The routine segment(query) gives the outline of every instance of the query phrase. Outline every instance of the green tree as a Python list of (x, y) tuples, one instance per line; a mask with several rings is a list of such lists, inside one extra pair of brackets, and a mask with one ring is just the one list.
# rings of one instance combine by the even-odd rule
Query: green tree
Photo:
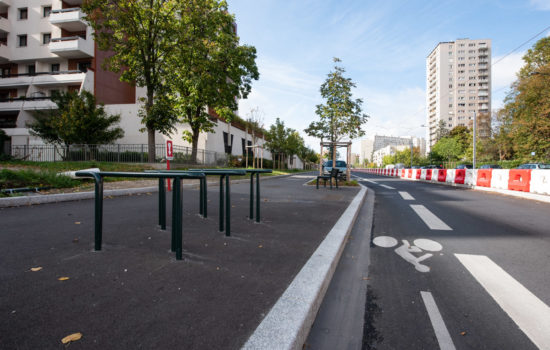
[(120, 115), (107, 115), (102, 104), (98, 105), (93, 94), (83, 90), (82, 93), (72, 92), (52, 92), (52, 101), (57, 105), (57, 109), (53, 109), (35, 112), (34, 121), (26, 124), (33, 136), (37, 136), (49, 143), (62, 145), (83, 144), (95, 145), (98, 144), (109, 144), (124, 136), (124, 131), (119, 127), (114, 127), (120, 120)]
[(94, 30), (94, 38), (100, 50), (114, 53), (103, 62), (104, 68), (121, 74), (120, 80), (146, 88), (146, 97), (143, 109), (140, 115), (147, 131), (148, 137), (148, 157), (150, 162), (154, 161), (155, 155), (155, 130), (167, 135), (173, 132), (176, 120), (175, 115), (171, 110), (168, 102), (164, 97), (167, 92), (166, 81), (166, 74), (170, 69), (168, 57), (172, 54), (178, 43), (177, 38), (178, 21), (177, 4), (183, 0), (88, 0), (83, 2), (82, 9), (87, 15), (87, 20)]
[(517, 80), (513, 83), (512, 88), (505, 100), (505, 105), (500, 112), (501, 118), (507, 122), (508, 132), (505, 136), (510, 137), (512, 141), (514, 152), (521, 158), (531, 157), (531, 152), (535, 152), (534, 159), (544, 161), (550, 158), (550, 37), (545, 37), (537, 42), (523, 57), (525, 64), (520, 71)]
[(469, 147), (472, 141), (472, 134), (469, 128), (465, 126), (456, 126), (448, 132), (447, 137), (455, 138), (461, 146), (463, 150)]
[(266, 141), (265, 145), (272, 154), (274, 167), (278, 160), (279, 167), (282, 162), (283, 154), (286, 152), (285, 147), (286, 141), (288, 137), (288, 129), (285, 127), (284, 122), (277, 118), (275, 124), (270, 126), (269, 130), (265, 133)]
[(435, 140), (436, 142), (445, 137), (448, 135), (449, 131), (446, 127), (446, 125), (445, 121), (441, 120), (440, 120), (437, 127), (436, 131), (436, 135)]
[(459, 160), (463, 153), (463, 149), (460, 143), (456, 138), (448, 137), (444, 137), (437, 142), (432, 148), (432, 153), (434, 153), (433, 158), (437, 160), (438, 156), (449, 161), (454, 161)]
[(196, 158), (197, 147), (200, 133), (211, 131), (214, 125), (209, 114), (209, 108), (229, 124), (235, 116), (235, 112), (238, 108), (238, 99), (246, 99), (251, 90), (252, 81), (259, 79), (259, 73), (255, 62), (256, 50), (253, 46), (239, 45), (239, 38), (236, 33), (234, 16), (229, 13), (226, 2), (217, 0), (190, 0), (178, 2), (177, 11), (181, 16), (176, 29), (178, 33), (176, 48), (173, 55), (169, 56), (170, 67), (168, 84), (173, 92), (171, 96), (177, 114), (181, 116), (181, 121), (189, 124), (191, 131), (185, 131), (183, 138), (192, 144), (192, 160)]
[[(351, 90), (356, 87), (355, 83), (349, 78), (344, 77), (345, 69), (339, 66), (340, 59), (334, 58), (333, 60), (336, 64), (333, 71), (328, 74), (327, 78), (320, 88), (321, 97), (326, 100), (326, 104), (320, 104), (316, 106), (316, 113), (319, 117), (319, 121), (312, 122), (305, 131), (310, 136), (312, 136), (335, 143), (341, 141), (346, 138), (350, 140), (364, 135), (365, 132), (361, 129), (362, 125), (367, 122), (368, 116), (362, 113), (362, 99), (353, 99)], [(336, 159), (336, 147), (332, 148), (333, 159)]]

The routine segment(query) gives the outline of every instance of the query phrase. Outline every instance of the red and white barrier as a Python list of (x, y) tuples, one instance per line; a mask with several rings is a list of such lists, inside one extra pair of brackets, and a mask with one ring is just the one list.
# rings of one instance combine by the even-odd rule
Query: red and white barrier
[(533, 193), (550, 195), (550, 170), (537, 169), (531, 171), (531, 178), (530, 191)]

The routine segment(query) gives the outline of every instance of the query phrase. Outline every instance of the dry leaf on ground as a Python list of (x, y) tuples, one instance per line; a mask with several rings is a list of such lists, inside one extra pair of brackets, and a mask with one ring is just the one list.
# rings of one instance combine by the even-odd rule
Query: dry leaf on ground
[(61, 281), (69, 280), (69, 277), (59, 277), (58, 280)]
[(82, 222), (77, 222), (79, 221), (75, 222), (76, 225), (80, 225), (81, 223)]
[(30, 269), (31, 271), (36, 272), (42, 270), (42, 267), (34, 267)]
[(82, 333), (78, 332), (79, 333), (74, 333), (65, 337), (61, 340), (63, 344), (66, 344), (70, 342), (80, 340), (82, 337)]

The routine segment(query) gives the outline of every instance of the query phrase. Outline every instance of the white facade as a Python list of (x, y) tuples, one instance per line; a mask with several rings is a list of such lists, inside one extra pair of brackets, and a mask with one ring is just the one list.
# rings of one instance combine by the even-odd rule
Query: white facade
[[(440, 42), (426, 58), (427, 88), (426, 100), (427, 110), (427, 128), (428, 151), (435, 142), (436, 135), (440, 122), (443, 121), (445, 128), (450, 129), (459, 125), (471, 127), (475, 112), (477, 117), (490, 114), (491, 108), (491, 39), (459, 39), (453, 42)], [(488, 136), (490, 131), (487, 127), (483, 127), (478, 130), (481, 137)]]
[(381, 166), (383, 163), (383, 158), (386, 156), (393, 155), (400, 151), (407, 150), (405, 149), (410, 149), (410, 146), (402, 145), (388, 145), (384, 147), (377, 150), (373, 152), (373, 161), (377, 166)]
[[(395, 147), (406, 146), (405, 148), (409, 148), (412, 143), (413, 148), (418, 146), (421, 156), (426, 156), (426, 141), (424, 138), (410, 137), (400, 137), (392, 136), (376, 135), (372, 138), (361, 140), (361, 150), (359, 156), (361, 164), (364, 164), (364, 161), (371, 162), (376, 162), (374, 155), (378, 150), (387, 149), (387, 146), (395, 146), (393, 150), (399, 149)], [(376, 159), (381, 160), (379, 153)], [(382, 154), (387, 155), (387, 154), (382, 152)]]

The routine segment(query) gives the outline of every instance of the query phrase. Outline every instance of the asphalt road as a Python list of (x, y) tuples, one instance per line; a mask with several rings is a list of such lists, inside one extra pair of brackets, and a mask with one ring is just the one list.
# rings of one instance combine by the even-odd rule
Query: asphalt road
[[(368, 257), (370, 264), (367, 271), (366, 302), (358, 298), (348, 301), (344, 293), (331, 295), (329, 291), (315, 323), (320, 324), (321, 317), (329, 319), (322, 310), (337, 302), (364, 311), (362, 344), (354, 340), (340, 345), (342, 349), (550, 349), (550, 234), (550, 204), (501, 195), (439, 185), (357, 173), (363, 184), (375, 193), (374, 212), (370, 249), (364, 249), (360, 254)], [(337, 336), (342, 319), (333, 313), (332, 324), (323, 324), (324, 335)], [(355, 279), (347, 284), (347, 289), (364, 290), (364, 281)], [(338, 273), (355, 275), (354, 269), (342, 269), (339, 265)], [(316, 345), (315, 332), (315, 326), (308, 343)], [(329, 348), (320, 345), (311, 349)]]

